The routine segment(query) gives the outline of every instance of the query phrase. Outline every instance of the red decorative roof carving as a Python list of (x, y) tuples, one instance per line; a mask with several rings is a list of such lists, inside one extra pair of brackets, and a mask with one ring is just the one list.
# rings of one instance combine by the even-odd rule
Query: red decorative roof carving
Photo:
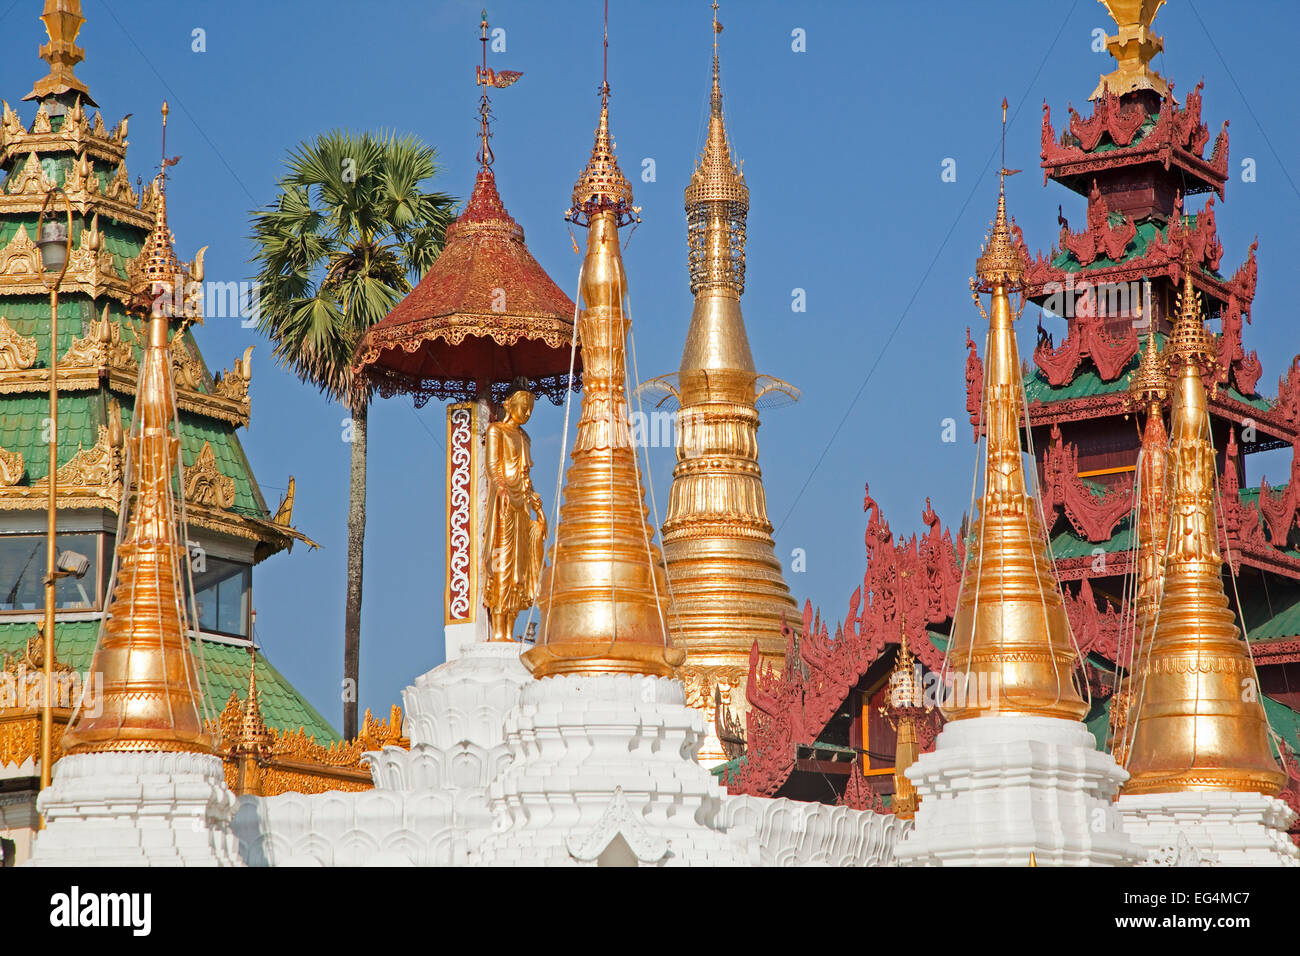
[(1046, 450), (1042, 499), (1044, 510), (1054, 516), (1048, 521), (1049, 529), (1062, 511), (1076, 531), (1088, 541), (1100, 542), (1109, 540), (1120, 523), (1132, 510), (1132, 487), (1115, 489), (1100, 495), (1094, 492), (1078, 475), (1078, 449), (1073, 443), (1064, 444), (1059, 426), (1053, 424), (1051, 432), (1052, 442)]

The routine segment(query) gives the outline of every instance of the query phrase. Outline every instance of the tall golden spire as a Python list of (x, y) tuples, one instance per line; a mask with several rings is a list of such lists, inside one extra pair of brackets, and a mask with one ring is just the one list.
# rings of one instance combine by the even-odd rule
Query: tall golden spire
[(1116, 23), (1117, 31), (1115, 35), (1106, 37), (1107, 48), (1116, 61), (1116, 70), (1102, 76), (1090, 99), (1098, 99), (1106, 88), (1115, 96), (1136, 90), (1149, 89), (1165, 97), (1169, 93), (1168, 84), (1151, 66), (1150, 61), (1163, 50), (1163, 38), (1152, 34), (1152, 22), (1165, 0), (1099, 0)]
[(1167, 461), (1168, 552), (1165, 558), (1162, 588), (1150, 650), (1136, 671), (1133, 739), (1124, 793), (1159, 793), (1192, 790), (1221, 790), (1278, 793), (1285, 780), (1270, 750), (1268, 722), (1262, 706), (1255, 668), (1238, 630), (1224, 590), (1215, 513), (1216, 473), (1207, 400), (1215, 388), (1216, 355), (1212, 338), (1204, 326), (1200, 298), (1193, 285), (1191, 258), (1185, 255), (1179, 315), (1164, 351), (1173, 390)]
[(710, 119), (705, 147), (685, 191), (690, 287), (696, 299), (678, 373), (677, 461), (663, 533), (664, 553), (673, 590), (673, 609), (668, 619), (674, 640), (689, 652), (683, 672), (690, 702), (705, 711), (707, 734), (698, 756), (703, 764), (729, 759), (717, 732), (717, 703), (728, 703), (733, 723), (743, 726), (744, 695), (752, 645), (757, 641), (764, 659), (778, 668), (784, 659), (783, 618), (795, 622), (799, 615), (776, 556), (758, 456), (757, 377), (740, 305), (745, 273), (745, 228), (749, 196), (741, 170), (732, 159), (722, 112), (717, 39), (721, 29), (714, 3), (714, 44)]
[[(67, 753), (114, 751), (177, 751), (212, 752), (212, 742), (202, 723), (202, 694), (189, 635), (192, 625), (184, 585), (188, 558), (182, 521), (174, 491), (178, 468), (179, 440), (174, 431), (176, 418), (169, 346), (169, 321), (176, 313), (175, 287), (186, 280), (183, 268), (176, 264), (164, 212), (137, 263), (145, 268), (132, 274), (144, 277), (132, 300), (153, 304), (146, 318), (146, 344), (141, 358), (134, 417), (128, 438), (130, 487), (122, 506), (126, 511), (125, 530), (117, 546), (117, 573), (90, 671), (104, 676), (100, 712), (82, 711), (62, 742)], [(170, 272), (154, 269), (169, 262)]]
[(946, 666), (960, 684), (942, 708), (948, 720), (1012, 714), (1080, 719), (1088, 709), (1072, 682), (1076, 656), (1059, 587), (1052, 572), (1037, 503), (1027, 495), (1020, 437), (1022, 386), (1013, 322), (1020, 312), (1013, 312), (1009, 295), (1023, 290), (1023, 262), (1012, 240), (1006, 212), (1004, 168), (1001, 172), (997, 215), (971, 281), (972, 295), (981, 311), (979, 292), (991, 293), (982, 416), (987, 435), (984, 487), (973, 524)]
[(630, 185), (617, 164), (608, 121), (609, 85), (602, 83), (600, 117), (591, 157), (575, 185), (568, 220), (589, 228), (580, 286), (584, 308), (577, 324), (584, 376), (580, 416), (549, 566), (544, 571), (538, 589), (540, 628), (536, 645), (521, 656), (536, 678), (568, 674), (636, 673), (670, 677), (685, 655), (673, 647), (664, 620), (669, 598), (662, 557), (654, 544), (629, 424), (626, 389), (626, 338), (631, 323), (623, 308), (627, 285), (618, 239), (618, 227), (638, 217)]
[(84, 21), (80, 0), (46, 0), (41, 18), (50, 41), (40, 48), (40, 55), (50, 66), (49, 74), (36, 82), (32, 91), (23, 98), (27, 100), (39, 100), (49, 96), (59, 96), (70, 93), (79, 95), (85, 105), (98, 106), (89, 94), (88, 88), (74, 73), (74, 67), (84, 59), (84, 50), (76, 45), (76, 37)]

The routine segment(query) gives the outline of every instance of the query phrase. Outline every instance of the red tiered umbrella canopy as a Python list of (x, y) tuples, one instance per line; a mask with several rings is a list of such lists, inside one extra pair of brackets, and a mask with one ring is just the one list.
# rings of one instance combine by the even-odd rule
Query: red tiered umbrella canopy
[[(462, 215), (447, 230), (443, 251), (416, 287), (387, 316), (368, 330), (358, 346), (353, 368), (370, 379), (384, 398), (397, 393), (413, 393), (417, 407), (432, 399), (469, 402), (487, 390), (497, 402), (524, 381), (531, 390), (560, 404), (568, 386), (574, 325), (574, 305), (527, 250), (523, 230), (502, 205), (491, 169), (483, 166), (478, 173), (474, 191)], [(581, 356), (574, 356), (575, 388)]]

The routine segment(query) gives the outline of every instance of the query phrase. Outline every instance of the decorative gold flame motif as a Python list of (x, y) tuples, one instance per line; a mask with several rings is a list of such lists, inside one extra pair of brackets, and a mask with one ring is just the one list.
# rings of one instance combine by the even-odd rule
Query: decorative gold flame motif
[(1080, 719), (1088, 709), (1071, 680), (1077, 657), (1059, 588), (1049, 560), (1038, 506), (1026, 493), (1020, 438), (1022, 403), (1019, 360), (1009, 293), (1023, 290), (1023, 263), (1011, 239), (1006, 213), (1004, 172), (993, 229), (976, 266), (978, 280), (972, 279), (972, 293), (979, 305), (978, 292), (991, 292), (982, 415), (987, 434), (984, 486), (968, 543), (968, 556), (953, 624), (946, 668), (957, 683), (941, 708), (949, 720), (1012, 714)]
[(1193, 285), (1190, 258), (1184, 257), (1180, 313), (1164, 352), (1173, 393), (1166, 468), (1168, 539), (1162, 587), (1150, 649), (1134, 674), (1133, 734), (1124, 793), (1160, 793), (1190, 790), (1221, 790), (1278, 793), (1286, 779), (1272, 755), (1253, 662), (1237, 628), (1224, 589), (1215, 515), (1216, 474), (1205, 381), (1215, 381), (1215, 346), (1203, 323), (1199, 296)]
[(689, 653), (683, 675), (691, 692), (692, 703), (705, 709), (707, 735), (698, 757), (703, 764), (728, 759), (716, 729), (716, 691), (730, 692), (734, 723), (744, 726), (744, 674), (748, 671), (751, 645), (757, 640), (764, 659), (779, 668), (784, 658), (783, 617), (793, 623), (799, 615), (776, 556), (758, 456), (756, 394), (757, 377), (739, 301), (743, 291), (748, 190), (741, 171), (732, 159), (723, 117), (715, 25), (710, 122), (706, 144), (686, 191), (690, 285), (696, 299), (678, 375), (677, 459), (662, 541), (673, 592), (673, 609), (668, 621), (675, 642)]
[(45, 0), (42, 17), (50, 41), (40, 48), (40, 55), (50, 66), (49, 74), (35, 83), (33, 90), (23, 99), (34, 100), (71, 93), (78, 94), (83, 105), (98, 106), (89, 94), (88, 88), (74, 73), (74, 67), (84, 59), (84, 50), (76, 45), (76, 38), (84, 21), (80, 0)]
[(1098, 86), (1090, 98), (1098, 99), (1106, 88), (1115, 96), (1135, 90), (1150, 89), (1164, 97), (1169, 94), (1168, 84), (1151, 66), (1150, 61), (1163, 50), (1163, 38), (1151, 33), (1152, 22), (1165, 0), (1100, 0), (1117, 25), (1117, 33), (1106, 37), (1107, 49), (1116, 61), (1117, 67), (1113, 72), (1102, 76)]
[(64, 752), (141, 751), (178, 751), (213, 752), (213, 743), (201, 720), (202, 695), (191, 649), (184, 588), (185, 536), (173, 489), (179, 454), (179, 440), (173, 433), (175, 411), (168, 327), (177, 283), (184, 280), (173, 253), (164, 210), (160, 212), (157, 226), (145, 251), (153, 250), (148, 265), (171, 262), (171, 273), (147, 270), (148, 284), (134, 299), (157, 303), (147, 318), (147, 343), (141, 360), (134, 419), (127, 440), (133, 473), (124, 532), (117, 547), (117, 573), (90, 671), (103, 675), (102, 708), (97, 716), (84, 709), (63, 739)]
[(669, 600), (662, 558), (652, 539), (629, 423), (626, 390), (626, 337), (631, 324), (623, 309), (626, 279), (618, 242), (618, 227), (636, 216), (631, 189), (614, 156), (608, 121), (609, 88), (603, 86), (600, 119), (591, 159), (575, 186), (569, 219), (589, 229), (580, 287), (584, 308), (578, 323), (584, 378), (580, 416), (549, 566), (544, 570), (537, 594), (541, 629), (536, 645), (521, 656), (536, 678), (567, 674), (626, 673), (671, 676), (685, 655), (671, 645), (664, 611)]

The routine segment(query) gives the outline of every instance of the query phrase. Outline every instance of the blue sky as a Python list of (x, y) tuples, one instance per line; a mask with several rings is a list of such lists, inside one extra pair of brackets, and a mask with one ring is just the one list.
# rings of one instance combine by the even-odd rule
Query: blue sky
[[(723, 78), (728, 127), (752, 190), (745, 313), (757, 365), (803, 389), (800, 403), (765, 413), (759, 443), (780, 558), (805, 548), (808, 569), (787, 575), (793, 591), (838, 621), (864, 569), (862, 493), (866, 480), (897, 535), (917, 531), (927, 495), (946, 524), (957, 525), (967, 506), (976, 453), (964, 421), (965, 328), (981, 326), (966, 284), (995, 203), (1000, 102), (1010, 99), (1007, 164), (1026, 171), (1009, 182), (1009, 203), (1033, 250), (1057, 240), (1056, 206), (1082, 225), (1085, 199), (1042, 179), (1038, 156), (1042, 101), (1048, 99), (1059, 131), (1069, 101), (1080, 109), (1112, 59), (1091, 49), (1094, 29), (1113, 26), (1095, 0), (906, 3), (730, 1), (721, 5)], [(169, 190), (171, 221), (183, 257), (208, 244), (208, 278), (223, 281), (249, 278), (248, 212), (270, 201), (287, 150), (331, 127), (414, 132), (441, 152), (439, 188), (465, 198), (474, 177), (479, 0), (174, 3), (84, 1), (82, 76), (112, 123), (132, 112), (129, 171), (149, 178), (158, 161), (158, 105), (169, 99), (168, 154), (183, 156)], [(1300, 71), (1293, 49), (1300, 13), (1291, 3), (1237, 3), (1173, 0), (1155, 20), (1168, 48), (1156, 65), (1183, 95), (1204, 77), (1204, 116), (1213, 134), (1231, 118), (1230, 181), (1217, 217), (1226, 270), (1235, 269), (1258, 234), (1261, 278), (1245, 346), (1259, 350), (1268, 395), (1300, 346), (1289, 276), (1300, 253), (1300, 132), (1293, 118)], [(612, 129), (644, 218), (625, 251), (640, 374), (644, 378), (676, 370), (689, 316), (682, 192), (702, 142), (707, 117), (711, 11), (707, 0), (612, 1), (610, 29)], [(271, 363), (267, 342), (234, 320), (212, 320), (196, 334), (210, 366), (221, 368), (254, 343), (253, 425), (240, 436), (272, 506), (292, 473), (297, 476), (296, 524), (324, 547), (271, 557), (253, 573), (258, 638), (272, 660), (335, 724), (339, 724), (348, 448), (341, 439), (343, 410)], [(572, 297), (579, 267), (562, 214), (591, 145), (601, 67), (600, 0), (498, 1), (487, 12), (507, 41), (489, 65), (526, 74), (493, 98), (499, 190), (540, 262)], [(384, 713), (408, 681), (442, 660), (443, 409), (380, 399), (371, 414), (369, 510), (361, 676), (361, 704)], [(0, 1), (0, 92), (15, 105), (41, 74), (39, 0)], [(545, 402), (532, 419), (536, 482), (549, 504), (554, 488), (564, 411)], [(1288, 452), (1253, 457), (1247, 479), (1286, 479)], [(673, 452), (648, 450), (661, 513), (666, 505)], [(1020, 329), (1022, 354), (1033, 349), (1034, 315)], [(941, 442), (942, 420), (958, 420), (958, 443)], [(1256, 160), (1256, 182), (1240, 181), (1244, 158)], [(791, 312), (794, 289), (806, 290), (807, 311)], [(956, 182), (940, 180), (946, 158), (956, 160)], [(795, 29), (806, 31), (806, 52), (791, 50)], [(654, 159), (655, 182), (641, 181), (644, 159)], [(193, 52), (195, 29), (203, 29), (206, 52)]]

